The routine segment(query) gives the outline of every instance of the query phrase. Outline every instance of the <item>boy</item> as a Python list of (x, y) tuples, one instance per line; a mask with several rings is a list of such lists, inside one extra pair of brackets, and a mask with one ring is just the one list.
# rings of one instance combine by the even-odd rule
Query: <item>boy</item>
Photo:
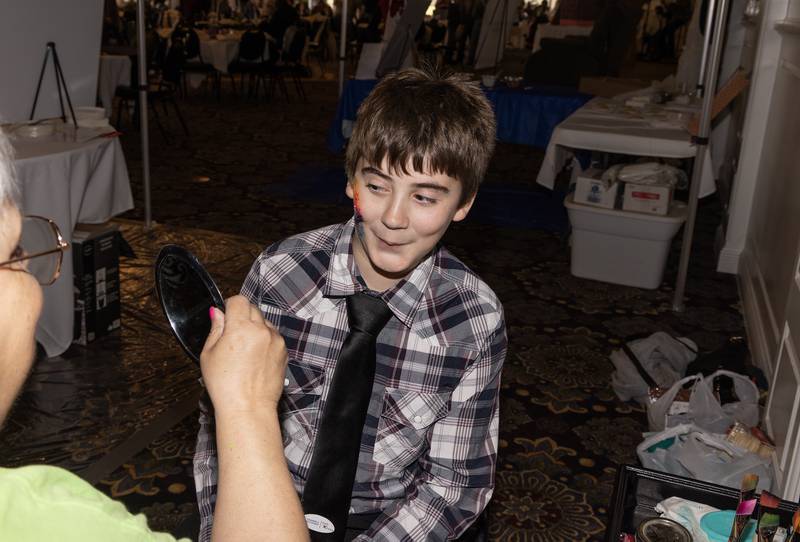
[[(489, 287), (438, 243), (451, 222), (466, 218), (494, 148), (495, 124), (492, 108), (476, 85), (411, 69), (385, 77), (362, 104), (347, 152), (347, 194), (354, 202), (353, 220), (295, 236), (267, 248), (254, 264), (242, 290), (284, 336), (289, 358), (281, 415), (285, 454), (304, 507), (313, 540), (326, 539), (317, 532), (335, 531), (339, 541), (343, 529), (309, 508), (308, 502), (318, 495), (303, 495), (315, 466), (339, 434), (326, 428), (336, 381), (340, 352), (349, 348), (352, 314), (349, 300), (364, 292), (388, 307), (387, 321), (377, 333), (373, 354), (374, 378), (355, 449), (354, 480), (344, 501), (347, 540), (456, 540), (481, 513), (492, 495), (497, 448), (499, 383), (506, 349), (506, 337), (501, 305)], [(200, 540), (210, 534), (216, 481), (213, 419), (203, 412), (195, 462), (195, 476), (202, 520)], [(351, 378), (354, 388), (361, 375)]]

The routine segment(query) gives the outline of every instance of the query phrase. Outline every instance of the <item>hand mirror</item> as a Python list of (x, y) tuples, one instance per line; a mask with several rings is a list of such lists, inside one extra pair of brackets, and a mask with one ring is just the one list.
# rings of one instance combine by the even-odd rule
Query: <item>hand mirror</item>
[(155, 262), (155, 286), (161, 306), (175, 336), (182, 347), (195, 363), (199, 364), (200, 355), (211, 328), (209, 309), (212, 306), (224, 311), (224, 300), (218, 288), (211, 277), (196, 257), (183, 247), (175, 245), (166, 245), (160, 251)]

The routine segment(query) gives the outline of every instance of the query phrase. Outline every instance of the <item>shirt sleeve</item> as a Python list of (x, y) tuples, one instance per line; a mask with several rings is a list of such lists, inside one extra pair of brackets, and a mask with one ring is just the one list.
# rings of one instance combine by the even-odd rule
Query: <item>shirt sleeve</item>
[(200, 425), (193, 463), (194, 478), (200, 518), (200, 529), (197, 542), (210, 542), (213, 522), (213, 515), (217, 489), (218, 472), (215, 425), (213, 411), (207, 398), (201, 400), (199, 421)]
[[(216, 502), (218, 471), (215, 424), (213, 409), (207, 396), (200, 403), (200, 413), (199, 420), (200, 424), (193, 463), (193, 469), (200, 519), (200, 529), (197, 542), (208, 542), (211, 538), (214, 508)], [(259, 272), (261, 256), (254, 263), (241, 289), (241, 294), (246, 297), (253, 303), (257, 304), (260, 296), (260, 276)]]
[(478, 518), (493, 494), (498, 441), (500, 376), (507, 349), (505, 326), (502, 317), (498, 326), (485, 342), (479, 357), (465, 373), (452, 395), (451, 408), (447, 416), (435, 423), (432, 429), (428, 451), (418, 462), (421, 471), (414, 487), (403, 501), (385, 510), (356, 541), (368, 541), (452, 540), (457, 538)]

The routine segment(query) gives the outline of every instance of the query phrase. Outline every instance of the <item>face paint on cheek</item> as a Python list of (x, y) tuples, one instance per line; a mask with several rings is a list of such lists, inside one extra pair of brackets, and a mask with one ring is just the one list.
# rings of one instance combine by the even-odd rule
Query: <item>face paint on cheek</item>
[(359, 194), (358, 189), (354, 186), (353, 191), (354, 222), (356, 232), (359, 238), (363, 239), (364, 233), (364, 222), (360, 206)]
[(353, 198), (354, 216), (356, 223), (363, 222), (363, 218), (360, 205), (359, 192), (357, 187), (353, 187)]

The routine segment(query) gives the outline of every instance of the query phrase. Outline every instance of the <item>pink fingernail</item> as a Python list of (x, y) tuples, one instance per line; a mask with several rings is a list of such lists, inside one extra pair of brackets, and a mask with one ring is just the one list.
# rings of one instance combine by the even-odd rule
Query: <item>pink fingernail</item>
[(209, 316), (212, 321), (213, 321), (214, 317), (214, 309), (215, 308), (211, 307), (209, 309)]

